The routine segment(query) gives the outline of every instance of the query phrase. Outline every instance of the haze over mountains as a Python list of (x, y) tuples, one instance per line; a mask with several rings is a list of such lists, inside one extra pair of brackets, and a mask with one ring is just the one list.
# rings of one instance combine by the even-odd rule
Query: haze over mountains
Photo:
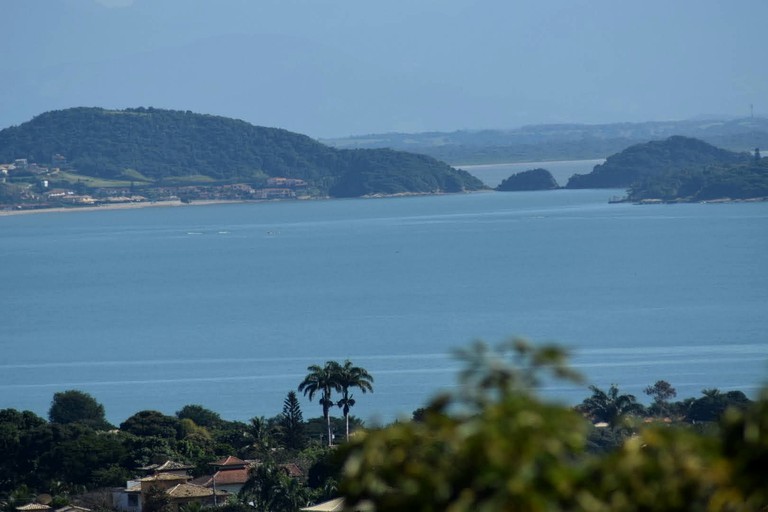
[(768, 148), (768, 118), (752, 117), (736, 119), (720, 119), (712, 118), (677, 121), (664, 121), (636, 123), (531, 125), (513, 129), (497, 130), (465, 130), (449, 132), (405, 133), (374, 134), (323, 140), (327, 144), (341, 148), (371, 148), (384, 147), (427, 154), (455, 165), (466, 164), (604, 158), (635, 144), (681, 135), (700, 139), (718, 147), (738, 152), (751, 151), (757, 147)]
[(277, 0), (195, 1), (192, 8), (187, 0), (65, 0), (49, 2), (2, 0), (0, 10), (7, 50), (0, 52), (0, 128), (21, 123), (42, 112), (82, 106), (122, 109), (140, 106), (207, 113), (242, 119), (255, 125), (277, 127), (319, 138), (371, 133), (500, 128), (546, 123), (597, 123), (695, 118), (702, 113), (748, 116), (753, 103), (755, 115), (765, 115), (768, 92), (768, 67), (761, 65), (759, 51), (765, 46), (764, 20), (768, 17), (768, 3), (762, 0), (743, 0), (734, 5), (712, 0), (617, 2), (607, 0), (487, 1), (480, 5), (470, 0), (392, 0), (387, 3)]

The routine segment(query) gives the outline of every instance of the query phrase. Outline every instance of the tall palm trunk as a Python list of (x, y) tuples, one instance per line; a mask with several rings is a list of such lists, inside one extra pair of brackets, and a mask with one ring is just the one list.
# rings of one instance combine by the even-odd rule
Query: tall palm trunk
[(350, 412), (349, 403), (349, 399), (345, 391), (344, 397), (345, 404), (343, 408), (343, 412), (345, 420), (345, 433), (346, 441), (349, 441), (349, 410)]
[(330, 419), (330, 413), (329, 415), (330, 408), (333, 404), (333, 401), (327, 395), (322, 398), (323, 402), (323, 411), (327, 426), (328, 445), (329, 447), (333, 445), (332, 429)]
[(351, 407), (355, 405), (355, 401), (348, 392), (352, 388), (358, 388), (364, 393), (372, 390), (373, 377), (363, 368), (354, 366), (348, 359), (341, 365), (337, 369), (337, 377), (336, 381), (343, 396), (337, 405), (342, 408), (345, 419), (346, 433), (346, 440), (349, 441), (349, 414)]
[(332, 432), (329, 412), (334, 403), (331, 398), (333, 391), (340, 391), (341, 389), (338, 380), (340, 365), (334, 361), (327, 361), (323, 367), (316, 365), (312, 365), (307, 368), (309, 373), (299, 385), (298, 390), (309, 396), (310, 401), (317, 392), (321, 394), (320, 400), (325, 420), (326, 420), (328, 433), (328, 445), (332, 447), (333, 441)]

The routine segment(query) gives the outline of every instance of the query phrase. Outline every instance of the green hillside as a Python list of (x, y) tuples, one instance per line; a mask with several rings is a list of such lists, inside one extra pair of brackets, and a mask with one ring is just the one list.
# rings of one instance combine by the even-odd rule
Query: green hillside
[(626, 188), (643, 179), (669, 173), (702, 168), (709, 166), (727, 166), (746, 162), (749, 156), (718, 148), (700, 140), (681, 136), (673, 136), (663, 140), (634, 145), (608, 158), (605, 163), (595, 166), (592, 172), (586, 175), (576, 174), (569, 179), (567, 187), (572, 189), (593, 188)]
[(768, 158), (755, 158), (751, 163), (724, 167), (712, 167), (665, 173), (661, 175), (649, 177), (638, 181), (628, 190), (628, 200), (633, 201), (641, 201), (651, 199), (659, 199), (665, 201), (709, 201), (723, 199), (741, 199), (768, 198)]
[(628, 188), (628, 201), (670, 201), (675, 202), (706, 201), (730, 199), (760, 199), (768, 197), (768, 159), (762, 158), (756, 149), (754, 155), (732, 152), (715, 147), (701, 140), (674, 135), (666, 140), (634, 145), (608, 158), (604, 164), (595, 166), (590, 174), (572, 176), (566, 188)]
[(95, 178), (165, 184), (184, 180), (220, 182), (263, 182), (268, 176), (305, 179), (318, 194), (326, 194), (333, 190), (344, 196), (405, 191), (419, 193), (464, 191), (483, 188), (482, 183), (472, 176), (432, 158), (395, 151), (334, 149), (303, 135), (280, 129), (255, 126), (240, 120), (189, 112), (142, 108), (119, 110), (95, 108), (75, 108), (44, 113), (23, 124), (0, 131), (0, 162), (11, 162), (22, 157), (48, 167), (54, 154), (66, 157), (68, 172)]

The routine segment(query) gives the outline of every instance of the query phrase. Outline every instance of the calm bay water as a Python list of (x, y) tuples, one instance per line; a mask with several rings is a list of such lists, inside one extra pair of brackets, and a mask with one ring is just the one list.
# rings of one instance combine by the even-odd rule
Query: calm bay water
[[(487, 185), (495, 188), (505, 179), (514, 174), (537, 168), (543, 168), (549, 171), (560, 186), (565, 186), (569, 178), (575, 173), (584, 174), (590, 173), (596, 165), (604, 163), (606, 159), (592, 159), (590, 160), (548, 161), (538, 162), (525, 162), (461, 166), (461, 168), (475, 175)], [(620, 191), (622, 196), (624, 191)]]
[[(494, 343), (514, 335), (564, 344), (572, 351), (574, 365), (599, 387), (614, 383), (635, 394), (658, 379), (670, 380), (682, 397), (697, 395), (702, 388), (741, 389), (750, 394), (767, 381), (768, 357), (768, 203), (638, 206), (606, 203), (618, 190), (518, 193), (483, 193), (451, 196), (245, 204), (0, 217), (0, 267), (2, 326), (0, 333), (0, 408), (13, 407), (46, 414), (54, 391), (85, 389), (105, 405), (109, 420), (118, 423), (143, 408), (172, 413), (185, 404), (199, 403), (235, 420), (279, 413), (284, 396), (300, 382), (308, 365), (345, 357), (368, 369), (376, 379), (375, 393), (358, 399), (353, 415), (387, 421), (421, 406), (435, 391), (453, 386), (458, 367), (450, 352), (478, 338)], [(575, 404), (588, 394), (585, 386), (552, 385), (543, 392)], [(305, 418), (321, 414), (318, 404), (303, 401)]]

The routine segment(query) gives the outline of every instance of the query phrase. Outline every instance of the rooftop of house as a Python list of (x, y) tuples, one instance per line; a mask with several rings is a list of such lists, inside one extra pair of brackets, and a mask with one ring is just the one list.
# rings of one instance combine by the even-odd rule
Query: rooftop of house
[(56, 511), (54, 512), (91, 512), (91, 509), (86, 508), (73, 505), (69, 505), (56, 509)]
[(233, 456), (229, 456), (210, 463), (208, 464), (213, 466), (232, 467), (232, 466), (236, 467), (240, 466), (241, 467), (248, 465), (248, 462)]
[(53, 510), (50, 506), (39, 503), (31, 503), (15, 508), (16, 510), (21, 511), (44, 511)]
[(230, 469), (218, 471), (212, 475), (208, 475), (194, 479), (191, 483), (208, 487), (212, 487), (215, 479), (215, 485), (235, 485), (244, 484), (249, 479), (249, 471), (246, 467), (240, 469)]
[[(182, 483), (170, 488), (165, 493), (172, 498), (191, 498), (208, 497), (214, 495), (213, 489), (197, 485), (186, 483)], [(226, 491), (216, 490), (215, 492), (216, 496), (225, 496), (229, 494)]]
[(334, 499), (320, 503), (314, 506), (302, 508), (299, 510), (304, 511), (331, 512), (341, 511), (345, 510), (345, 502), (344, 498), (336, 498)]
[(165, 481), (176, 480), (188, 480), (190, 476), (171, 473), (158, 473), (139, 479), (140, 482)]
[(138, 468), (141, 470), (155, 472), (159, 472), (176, 471), (192, 469), (194, 467), (189, 465), (170, 460), (168, 460), (161, 464), (154, 464), (144, 467)]

